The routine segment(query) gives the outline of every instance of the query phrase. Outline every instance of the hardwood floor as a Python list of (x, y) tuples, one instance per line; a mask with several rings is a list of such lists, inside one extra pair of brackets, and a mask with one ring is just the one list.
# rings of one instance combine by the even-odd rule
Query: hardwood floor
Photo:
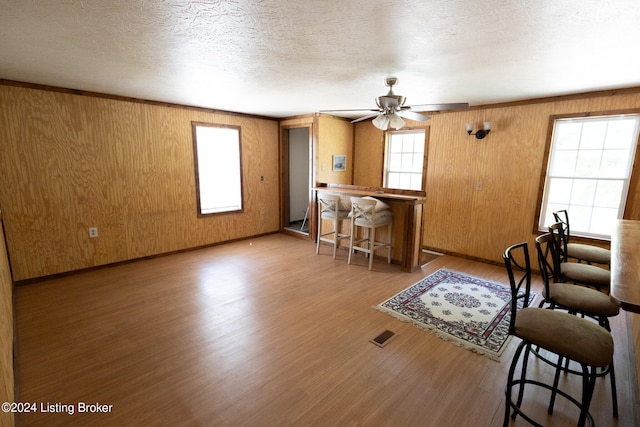
[[(441, 255), (415, 273), (402, 273), (399, 267), (376, 258), (372, 271), (367, 270), (365, 258), (357, 255), (349, 266), (343, 249), (333, 261), (329, 246), (323, 246), (317, 257), (313, 242), (279, 234), (108, 268), (16, 287), (18, 401), (38, 403), (38, 413), (18, 415), (18, 426), (285, 426), (494, 426), (502, 424), (506, 372), (517, 341), (512, 339), (499, 364), (370, 308), (442, 267), (507, 283), (505, 268)], [(634, 375), (630, 375), (625, 313), (612, 320), (616, 350), (620, 419), (612, 419), (609, 379), (598, 379), (592, 410), (597, 426), (633, 426)], [(546, 417), (546, 394), (534, 393), (526, 397), (541, 421), (550, 426), (574, 425), (575, 410), (559, 400), (553, 417)], [(75, 413), (40, 413), (41, 403), (74, 405)], [(113, 405), (107, 413), (77, 413), (78, 403)], [(369, 340), (388, 328), (397, 333), (384, 348), (375, 347)], [(532, 363), (531, 370), (549, 374), (543, 365)], [(568, 387), (575, 388), (577, 381), (567, 378)], [(511, 425), (525, 425), (520, 419)]]

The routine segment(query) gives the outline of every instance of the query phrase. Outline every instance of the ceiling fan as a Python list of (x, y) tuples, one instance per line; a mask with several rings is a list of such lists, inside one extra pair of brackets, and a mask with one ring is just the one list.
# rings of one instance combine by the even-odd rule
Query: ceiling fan
[(377, 109), (326, 110), (320, 112), (374, 111), (374, 113), (365, 115), (350, 122), (354, 123), (374, 118), (372, 122), (374, 126), (382, 130), (387, 130), (389, 126), (397, 130), (403, 127), (406, 123), (402, 117), (416, 121), (426, 121), (431, 117), (415, 112), (451, 110), (464, 109), (469, 107), (468, 103), (427, 104), (408, 106), (404, 106), (406, 99), (404, 96), (397, 95), (393, 93), (393, 86), (398, 83), (397, 77), (389, 77), (385, 79), (385, 83), (389, 90), (387, 94), (376, 98)]

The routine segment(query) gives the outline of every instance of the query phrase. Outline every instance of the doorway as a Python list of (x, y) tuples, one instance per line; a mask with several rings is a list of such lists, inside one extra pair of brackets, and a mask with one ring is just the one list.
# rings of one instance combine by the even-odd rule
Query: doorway
[(310, 157), (311, 136), (309, 127), (284, 129), (284, 146), (286, 162), (285, 166), (284, 205), (283, 225), (285, 230), (305, 236), (309, 236), (310, 214), (310, 198), (311, 178)]

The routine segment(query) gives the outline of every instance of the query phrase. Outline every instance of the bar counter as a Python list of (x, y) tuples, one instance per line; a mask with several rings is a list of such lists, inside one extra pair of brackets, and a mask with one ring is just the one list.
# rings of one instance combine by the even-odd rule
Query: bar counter
[(640, 313), (640, 291), (640, 221), (630, 220), (617, 220), (611, 235), (611, 279), (610, 296), (612, 300), (620, 304), (621, 308), (628, 311), (627, 316), (630, 342), (629, 356), (635, 369), (635, 380), (634, 401), (636, 408), (640, 407), (640, 400), (638, 400), (638, 393), (640, 389)]
[(640, 313), (640, 221), (628, 220), (617, 220), (611, 235), (611, 281), (610, 296), (615, 301), (625, 310)]
[[(403, 271), (411, 272), (420, 268), (422, 221), (423, 206), (427, 198), (424, 191), (399, 190), (384, 188), (334, 184), (320, 184), (314, 187), (314, 210), (313, 215), (315, 227), (314, 234), (317, 230), (317, 193), (322, 192), (340, 195), (350, 203), (349, 197), (359, 197), (370, 196), (385, 202), (390, 205), (394, 216), (393, 225), (392, 248), (392, 260), (400, 264)], [(343, 227), (348, 227), (348, 224), (343, 224)]]

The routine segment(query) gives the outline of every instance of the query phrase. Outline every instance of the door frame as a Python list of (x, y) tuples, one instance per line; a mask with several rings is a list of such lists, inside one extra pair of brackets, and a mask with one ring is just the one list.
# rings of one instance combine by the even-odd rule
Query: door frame
[[(283, 120), (280, 123), (280, 141), (279, 145), (280, 155), (280, 232), (296, 237), (315, 240), (315, 217), (312, 188), (316, 175), (315, 161), (316, 149), (316, 141), (314, 120), (314, 116), (309, 116), (295, 119)], [(309, 234), (293, 232), (285, 228), (290, 223), (289, 207), (290, 203), (289, 184), (289, 130), (297, 128), (307, 128), (309, 131), (309, 181), (308, 198), (309, 214), (307, 219), (309, 226)]]

